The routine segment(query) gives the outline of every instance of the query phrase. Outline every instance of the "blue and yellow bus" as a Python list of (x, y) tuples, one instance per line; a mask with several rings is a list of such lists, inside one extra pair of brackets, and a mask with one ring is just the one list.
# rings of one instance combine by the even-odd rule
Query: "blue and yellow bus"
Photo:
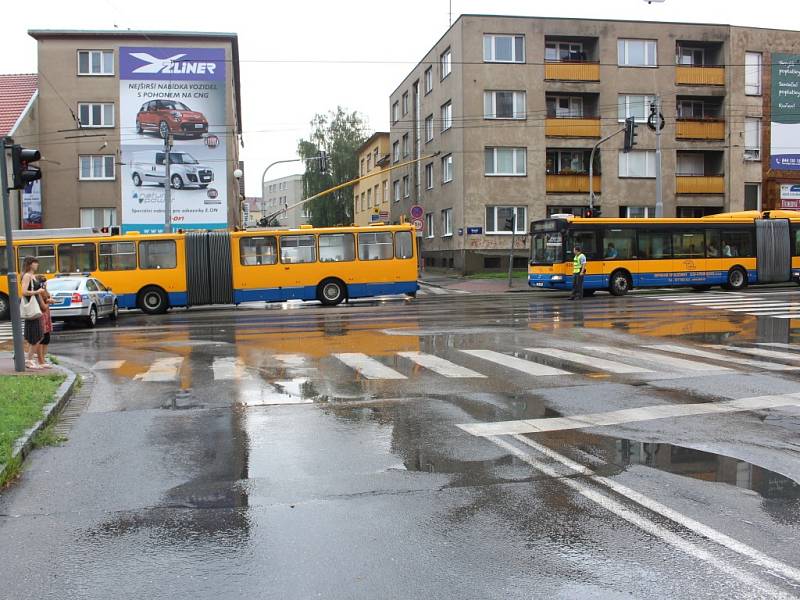
[(578, 244), (588, 259), (584, 287), (586, 295), (604, 289), (620, 297), (633, 288), (687, 286), (703, 291), (717, 284), (732, 290), (739, 290), (750, 284), (797, 281), (800, 277), (800, 215), (792, 211), (748, 211), (715, 215), (694, 219), (631, 219), (585, 218), (561, 215), (531, 223), (531, 250), (529, 272), (529, 286), (536, 288), (572, 290), (573, 247)]

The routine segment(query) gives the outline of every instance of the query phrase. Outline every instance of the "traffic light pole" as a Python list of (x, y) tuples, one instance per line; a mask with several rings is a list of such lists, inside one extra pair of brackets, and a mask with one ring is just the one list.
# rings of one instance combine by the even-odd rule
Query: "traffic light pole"
[[(656, 195), (655, 218), (663, 218), (662, 172), (661, 131), (663, 127), (660, 122), (655, 128), (656, 142)], [(655, 113), (661, 121), (661, 108), (660, 95), (655, 96)]]
[(594, 144), (590, 155), (589, 168), (589, 208), (593, 210), (594, 206), (595, 197), (593, 183), (593, 174), (594, 157), (597, 150), (600, 145), (617, 135), (625, 131), (624, 127), (603, 138)]
[(14, 359), (15, 371), (22, 373), (25, 369), (25, 360), (18, 290), (18, 281), (16, 269), (15, 254), (13, 250), (10, 202), (8, 186), (8, 180), (6, 150), (14, 144), (12, 138), (5, 138), (2, 143), (2, 158), (0, 162), (0, 186), (2, 190), (2, 196), (5, 245), (6, 251), (9, 309), (9, 313), (12, 326)]
[(513, 284), (513, 265), (515, 245), (516, 222), (516, 213), (517, 211), (515, 206), (512, 214), (511, 223), (512, 227), (511, 228), (511, 245), (509, 257), (508, 283), (508, 287), (511, 288)]

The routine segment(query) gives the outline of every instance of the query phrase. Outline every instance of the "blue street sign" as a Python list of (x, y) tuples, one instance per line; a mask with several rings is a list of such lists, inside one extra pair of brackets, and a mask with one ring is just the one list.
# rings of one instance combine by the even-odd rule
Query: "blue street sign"
[(478, 234), (482, 234), (482, 227), (467, 227), (467, 234), (470, 235)]

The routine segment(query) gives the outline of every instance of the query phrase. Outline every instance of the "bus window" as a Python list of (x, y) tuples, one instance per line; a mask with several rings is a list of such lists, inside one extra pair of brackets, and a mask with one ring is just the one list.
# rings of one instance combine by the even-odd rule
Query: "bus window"
[(532, 262), (535, 264), (551, 264), (558, 263), (563, 261), (563, 243), (562, 232), (535, 232), (532, 238)]
[(716, 229), (708, 229), (705, 231), (706, 245), (707, 257), (712, 258), (717, 258), (721, 256), (720, 234), (720, 230)]
[(172, 269), (177, 267), (177, 257), (176, 244), (174, 240), (154, 240), (152, 241), (141, 241), (139, 244), (139, 265), (141, 269)]
[(0, 246), (0, 275), (7, 275), (7, 263), (6, 246)]
[(243, 265), (272, 265), (277, 263), (277, 239), (273, 236), (260, 236), (258, 237), (244, 237), (240, 238), (240, 263)]
[(676, 259), (697, 258), (705, 258), (705, 234), (701, 231), (684, 231), (682, 232), (673, 232), (672, 237), (673, 252)]
[(136, 251), (134, 242), (110, 242), (110, 243), (99, 243), (99, 267), (101, 271), (109, 271), (132, 270), (136, 269)]
[(405, 231), (395, 232), (395, 257), (399, 259), (409, 259), (413, 257), (413, 237), (411, 232)]
[(359, 260), (387, 260), (393, 258), (392, 240), (392, 236), (391, 232), (372, 232), (368, 233), (359, 233), (358, 239), (359, 255)]
[(96, 260), (96, 244), (87, 242), (85, 243), (70, 243), (58, 245), (58, 255), (59, 271), (63, 273), (77, 273), (94, 271), (97, 269)]
[(21, 272), (24, 259), (29, 256), (36, 257), (39, 261), (39, 267), (38, 272), (49, 274), (56, 272), (55, 249), (54, 245), (29, 245), (18, 247), (18, 253), (19, 265), (18, 270)]
[(615, 229), (606, 229), (603, 234), (603, 245), (604, 251), (603, 258), (606, 260), (628, 260), (636, 258), (635, 245), (636, 247), (636, 238), (635, 231), (631, 229), (613, 228)]
[(572, 257), (574, 245), (580, 245), (582, 253), (589, 259), (595, 259), (598, 257), (597, 248), (597, 236), (595, 231), (577, 230), (573, 230), (571, 235), (567, 239), (567, 255)]
[(353, 234), (321, 234), (319, 237), (319, 246), (320, 262), (342, 262), (355, 260), (355, 242)]
[(639, 259), (672, 259), (671, 240), (671, 236), (669, 232), (647, 231), (639, 231), (638, 236), (638, 255)]
[(754, 257), (753, 231), (749, 229), (731, 230), (727, 230), (723, 229), (720, 234), (721, 238), (720, 245), (722, 257)]
[(312, 263), (316, 261), (316, 243), (314, 235), (287, 235), (281, 237), (280, 242), (281, 262), (289, 264), (304, 263)]
[[(800, 256), (800, 228), (795, 228), (793, 231), (794, 244), (793, 247), (793, 256)], [(0, 257), (2, 254), (0, 252)]]

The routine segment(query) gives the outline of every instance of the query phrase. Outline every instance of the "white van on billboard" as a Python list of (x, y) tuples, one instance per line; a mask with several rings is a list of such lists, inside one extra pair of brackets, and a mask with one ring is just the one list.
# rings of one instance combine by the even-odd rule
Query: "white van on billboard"
[[(214, 172), (210, 167), (202, 164), (189, 153), (180, 151), (171, 151), (169, 155), (170, 159), (170, 182), (173, 189), (180, 190), (187, 188), (195, 188), (206, 189), (214, 180)], [(166, 153), (162, 150), (146, 150), (133, 152), (130, 166), (132, 183), (136, 188), (149, 184), (156, 184), (162, 186), (166, 184)]]

